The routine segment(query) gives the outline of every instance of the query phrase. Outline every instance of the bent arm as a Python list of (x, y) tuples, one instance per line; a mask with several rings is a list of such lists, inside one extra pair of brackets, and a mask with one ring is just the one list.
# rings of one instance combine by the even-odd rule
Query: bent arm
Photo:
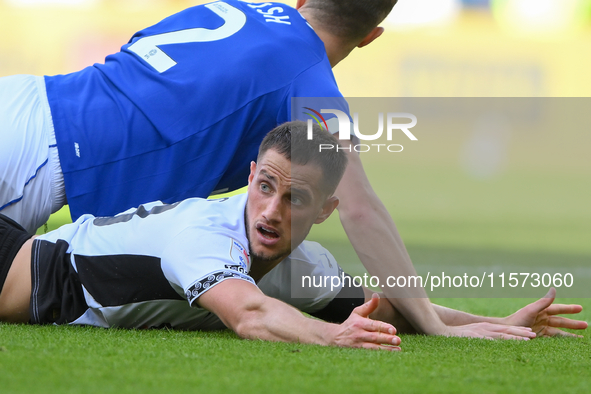
[(200, 306), (216, 314), (226, 326), (243, 338), (337, 346), (398, 350), (399, 338), (395, 336), (395, 328), (389, 324), (366, 318), (377, 306), (379, 299), (374, 298), (362, 306), (355, 309), (348, 320), (339, 325), (328, 323), (306, 317), (294, 308), (278, 300), (265, 296), (254, 284), (238, 279), (229, 279), (220, 283), (200, 296), (197, 301)]
[[(559, 329), (561, 328), (580, 329), (588, 328), (586, 322), (555, 316), (559, 314), (577, 314), (583, 309), (580, 305), (572, 305), (552, 304), (555, 298), (547, 296), (504, 318), (478, 316), (432, 304), (423, 288), (404, 289), (384, 286), (384, 294), (389, 303), (381, 302), (378, 310), (371, 317), (394, 324), (403, 332), (416, 332), (433, 335), (458, 336), (481, 336), (489, 338), (531, 337), (529, 332), (516, 331), (512, 328), (507, 331), (500, 326), (512, 327), (519, 326), (529, 328), (540, 336), (577, 336)], [(382, 284), (388, 276), (416, 276), (416, 272), (396, 227), (388, 211), (373, 190), (366, 175), (359, 156), (351, 151), (348, 155), (349, 164), (336, 193), (340, 200), (338, 209), (341, 222), (359, 258), (370, 274), (379, 277)], [(347, 146), (346, 141), (340, 143)]]
[[(349, 162), (345, 173), (335, 194), (339, 197), (340, 203), (338, 209), (341, 222), (359, 258), (370, 274), (378, 277), (384, 282), (389, 275), (404, 276), (415, 276), (416, 272), (407, 251), (395, 225), (388, 211), (373, 190), (366, 175), (359, 157), (356, 153), (348, 153)], [(398, 288), (390, 288), (384, 287), (385, 294), (416, 331), (426, 334), (445, 335), (448, 328), (440, 318), (431, 304), (425, 291), (421, 288), (406, 290)]]

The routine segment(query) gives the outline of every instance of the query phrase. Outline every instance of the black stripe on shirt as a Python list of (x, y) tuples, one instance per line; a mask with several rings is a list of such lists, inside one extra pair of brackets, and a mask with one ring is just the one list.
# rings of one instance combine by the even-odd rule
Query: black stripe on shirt
[(162, 271), (160, 259), (152, 256), (134, 255), (121, 255), (89, 256), (75, 255), (75, 260), (81, 282), (95, 300), (103, 306), (118, 306), (133, 303), (163, 299), (174, 300), (184, 300), (172, 287)]

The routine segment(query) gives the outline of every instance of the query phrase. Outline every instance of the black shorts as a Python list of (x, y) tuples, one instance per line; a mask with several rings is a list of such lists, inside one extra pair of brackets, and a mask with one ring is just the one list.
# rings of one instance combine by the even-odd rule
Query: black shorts
[(351, 279), (347, 285), (344, 284), (342, 289), (337, 295), (326, 307), (319, 311), (310, 314), (331, 323), (335, 323), (339, 324), (344, 322), (350, 315), (355, 308), (361, 305), (365, 302), (363, 289), (352, 285), (353, 281), (349, 274), (343, 274)]
[(83, 314), (88, 308), (85, 300), (84, 293), (78, 274), (70, 262), (71, 256), (68, 252), (69, 244), (63, 240), (59, 240), (55, 243), (39, 239), (33, 241), (31, 264), (31, 273), (32, 287), (30, 307), (30, 324), (65, 324), (73, 322)]
[(1, 292), (7, 276), (13, 261), (18, 252), (26, 241), (32, 237), (23, 227), (11, 219), (1, 214), (0, 215), (0, 292)]

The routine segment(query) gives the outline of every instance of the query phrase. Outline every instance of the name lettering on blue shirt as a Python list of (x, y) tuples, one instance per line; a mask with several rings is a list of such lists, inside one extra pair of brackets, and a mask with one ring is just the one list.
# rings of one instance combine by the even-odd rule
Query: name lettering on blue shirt
[(248, 6), (254, 9), (257, 9), (257, 12), (263, 15), (266, 22), (286, 24), (291, 26), (291, 22), (289, 20), (289, 15), (274, 15), (276, 14), (280, 14), (284, 12), (284, 9), (281, 7), (272, 7), (267, 10), (263, 10), (263, 8), (268, 7), (274, 5), (273, 3), (265, 3), (261, 4), (249, 4)]

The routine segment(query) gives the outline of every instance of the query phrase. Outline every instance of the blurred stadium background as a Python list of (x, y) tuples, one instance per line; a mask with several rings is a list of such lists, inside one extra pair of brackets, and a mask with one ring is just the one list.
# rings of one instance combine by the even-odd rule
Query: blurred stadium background
[[(419, 272), (437, 266), (481, 264), (508, 267), (515, 264), (588, 266), (591, 259), (591, 210), (589, 206), (591, 167), (587, 152), (591, 142), (589, 111), (591, 79), (591, 0), (401, 0), (384, 23), (387, 32), (374, 44), (357, 51), (335, 68), (336, 78), (345, 97), (531, 98), (538, 114), (546, 112), (555, 104), (561, 109), (552, 117), (513, 124), (493, 113), (461, 126), (448, 120), (444, 129), (435, 117), (418, 124), (417, 144), (405, 144), (406, 152), (394, 156), (366, 155), (364, 160), (370, 180), (394, 217)], [(179, 0), (0, 0), (0, 76), (23, 73), (46, 75), (72, 72), (102, 60), (107, 55), (117, 51), (135, 32), (185, 8), (206, 2)], [(324, 243), (346, 267), (354, 254), (335, 218), (312, 233), (312, 237)], [(545, 97), (565, 98), (558, 101), (534, 100)], [(462, 103), (452, 98), (452, 108)], [(349, 270), (357, 274), (360, 264)], [(566, 125), (560, 116), (571, 118)], [(446, 102), (441, 98), (431, 106)]]
[[(473, 96), (502, 97), (587, 96), (591, 91), (591, 79), (588, 72), (591, 68), (591, 0), (400, 0), (394, 11), (383, 24), (388, 30), (379, 44), (357, 52), (335, 70), (342, 92), (349, 97), (369, 96), (444, 97)], [(0, 76), (20, 73), (41, 74), (67, 73), (103, 60), (105, 56), (117, 50), (137, 31), (159, 21), (165, 16), (205, 1), (172, 0), (0, 0)], [(287, 4), (294, 5), (296, 0), (286, 0)]]

